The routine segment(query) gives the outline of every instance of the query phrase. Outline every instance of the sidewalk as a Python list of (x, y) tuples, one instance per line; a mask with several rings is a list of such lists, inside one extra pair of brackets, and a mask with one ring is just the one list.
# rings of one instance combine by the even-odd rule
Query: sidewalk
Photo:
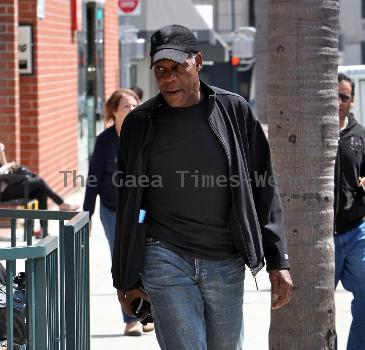
[[(108, 246), (98, 214), (99, 210), (97, 205), (92, 223), (92, 230), (90, 240), (90, 263), (91, 297), (91, 350), (107, 349), (116, 350), (159, 350), (154, 331), (139, 337), (129, 337), (123, 336), (124, 325), (115, 289), (113, 288), (110, 270), (111, 260)], [(244, 307), (245, 325), (245, 335), (244, 350), (268, 350), (268, 333), (270, 322), (270, 284), (266, 273), (262, 271), (258, 276), (257, 280), (259, 291), (257, 291), (254, 281), (248, 274), (245, 281)], [(347, 292), (340, 286), (336, 292), (336, 316), (338, 339), (338, 350), (344, 350), (351, 320), (350, 303), (352, 298), (351, 294)], [(83, 191), (81, 190), (67, 198), (68, 203), (83, 205)], [(9, 246), (9, 242), (2, 240), (0, 246)]]

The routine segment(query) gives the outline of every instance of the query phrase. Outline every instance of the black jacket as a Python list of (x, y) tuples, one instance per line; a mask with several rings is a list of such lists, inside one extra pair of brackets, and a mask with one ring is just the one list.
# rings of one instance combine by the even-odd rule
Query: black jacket
[[(282, 269), (289, 268), (286, 240), (284, 232), (281, 203), (273, 173), (268, 142), (259, 123), (253, 116), (247, 102), (241, 96), (216, 88), (210, 87), (201, 81), (201, 86), (209, 100), (208, 114), (207, 118), (210, 126), (224, 148), (228, 162), (230, 176), (240, 176), (240, 186), (231, 188), (232, 207), (228, 223), (238, 250), (243, 257), (253, 276), (264, 266), (264, 255), (269, 269)], [(137, 222), (144, 188), (136, 186), (120, 186), (118, 193), (116, 233), (112, 269), (114, 287), (125, 291), (137, 287), (140, 282), (139, 277), (144, 261), (145, 225)], [(147, 158), (147, 147), (153, 136), (153, 117), (161, 104), (162, 97), (157, 95), (131, 112), (124, 121), (121, 132), (118, 159), (118, 168), (123, 173), (121, 181), (133, 175), (138, 177), (146, 174)], [(265, 181), (259, 185), (260, 174)]]
[(348, 124), (346, 128), (340, 132), (340, 136), (335, 168), (335, 199), (334, 203), (335, 215), (335, 232), (342, 233), (350, 230), (357, 226), (365, 215), (365, 192), (359, 184), (359, 177), (365, 177), (365, 129), (355, 119), (352, 115), (348, 115)]

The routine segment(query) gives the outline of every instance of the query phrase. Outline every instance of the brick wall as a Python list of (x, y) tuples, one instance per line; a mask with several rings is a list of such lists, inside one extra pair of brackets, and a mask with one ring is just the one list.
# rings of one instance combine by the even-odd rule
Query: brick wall
[(117, 1), (111, 0), (107, 0), (105, 3), (105, 18), (104, 16), (105, 31), (104, 33), (105, 37), (105, 101), (109, 98), (112, 92), (120, 87), (120, 81), (119, 77), (120, 73), (119, 63), (118, 32), (118, 10)]
[(27, 165), (36, 171), (49, 182), (52, 188), (63, 194), (69, 189), (63, 188), (63, 178), (58, 171), (77, 169), (77, 132), (78, 128), (77, 109), (77, 43), (75, 34), (71, 30), (71, 8), (69, 0), (45, 1), (45, 18), (41, 20), (36, 19), (36, 0), (21, 0), (20, 5), (20, 23), (33, 23), (34, 51), (34, 71), (32, 76), (20, 76), (21, 146), (21, 157), (22, 163)]
[(38, 79), (38, 120), (39, 130), (38, 134), (39, 140), (38, 144), (39, 150), (39, 171), (46, 176), (49, 182), (56, 190), (64, 192), (63, 183), (63, 178), (59, 171), (64, 170), (77, 170), (78, 152), (77, 148), (78, 130), (77, 97), (78, 85), (77, 36), (71, 29), (71, 6), (69, 0), (59, 0), (57, 1), (46, 1), (46, 18), (38, 23), (37, 43)]
[(6, 152), (9, 160), (15, 159), (20, 160), (20, 140), (19, 117), (19, 96), (18, 89), (19, 85), (18, 72), (18, 30), (18, 10), (17, 6), (18, 0), (2, 0), (0, 4), (0, 142), (4, 143), (6, 147)]
[[(9, 159), (15, 159), (40, 174), (58, 192), (63, 195), (72, 188), (63, 188), (63, 176), (58, 171), (78, 169), (78, 105), (78, 80), (77, 37), (71, 28), (71, 0), (59, 0), (45, 1), (45, 18), (40, 20), (36, 15), (37, 0), (1, 0), (0, 5), (0, 141), (6, 144)], [(105, 0), (105, 91), (106, 99), (119, 85), (118, 24), (117, 1)], [(18, 66), (18, 24), (32, 24), (33, 44), (33, 75), (19, 75)], [(79, 18), (81, 11), (81, 0), (77, 0)]]

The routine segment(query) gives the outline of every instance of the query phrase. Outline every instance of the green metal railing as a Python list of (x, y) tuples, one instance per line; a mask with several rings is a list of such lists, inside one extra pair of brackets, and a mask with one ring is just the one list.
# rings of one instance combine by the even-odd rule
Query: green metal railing
[[(0, 209), (0, 217), (11, 218), (11, 247), (0, 248), (0, 260), (6, 260), (7, 274), (7, 327), (8, 349), (12, 349), (14, 336), (13, 331), (13, 308), (12, 283), (13, 277), (16, 273), (16, 261), (25, 258), (26, 276), (26, 300), (27, 350), (90, 350), (90, 330), (89, 249), (89, 213), (62, 212), (58, 211), (26, 210)], [(16, 228), (18, 219), (24, 219), (25, 231), (27, 246), (16, 246)], [(42, 220), (46, 237), (34, 245), (32, 234), (35, 219)], [(48, 220), (59, 220), (58, 231), (58, 237), (48, 236), (47, 225)]]

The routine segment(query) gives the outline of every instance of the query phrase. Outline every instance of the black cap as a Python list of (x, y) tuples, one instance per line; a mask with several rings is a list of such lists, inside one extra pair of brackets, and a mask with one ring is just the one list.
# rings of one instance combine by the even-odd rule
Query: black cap
[(168, 25), (161, 28), (154, 33), (151, 38), (151, 48), (150, 52), (151, 60), (151, 66), (160, 59), (170, 59), (182, 64), (190, 54), (194, 54), (199, 52), (196, 37), (189, 28), (179, 25)]

